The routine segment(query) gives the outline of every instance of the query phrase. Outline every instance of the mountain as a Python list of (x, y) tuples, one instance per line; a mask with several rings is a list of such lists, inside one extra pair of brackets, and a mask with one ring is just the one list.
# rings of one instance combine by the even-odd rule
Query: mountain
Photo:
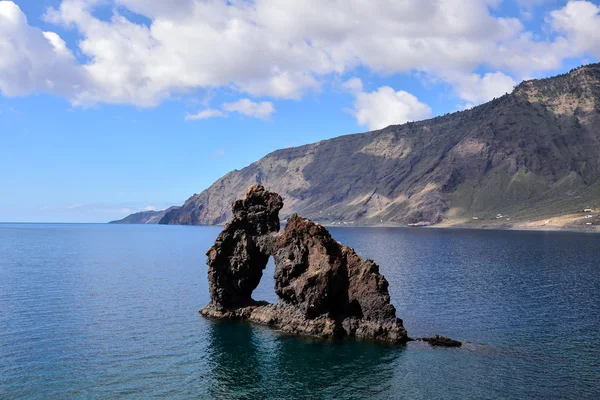
[(112, 224), (158, 224), (167, 212), (176, 210), (180, 207), (173, 206), (167, 209), (159, 211), (144, 211), (135, 213), (128, 216), (120, 220), (112, 221), (108, 223)]
[[(229, 172), (204, 191), (189, 198), (182, 207), (168, 211), (161, 220), (160, 224), (221, 224), (229, 218), (232, 201), (244, 194), (249, 185), (257, 183), (284, 196), (285, 206), (281, 213), (283, 219), (295, 213), (325, 224), (456, 224), (527, 223), (553, 218), (568, 224), (572, 215), (582, 225), (580, 210), (600, 207), (600, 63), (573, 69), (567, 74), (545, 79), (524, 81), (511, 93), (474, 108), (423, 121), (390, 126), (381, 130), (343, 136), (303, 146), (278, 150), (242, 169)], [(600, 224), (600, 216), (593, 214), (591, 221)]]

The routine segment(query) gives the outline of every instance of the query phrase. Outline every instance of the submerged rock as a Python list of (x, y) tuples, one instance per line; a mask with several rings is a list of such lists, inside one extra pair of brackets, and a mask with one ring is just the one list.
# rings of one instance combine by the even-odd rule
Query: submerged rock
[[(321, 337), (358, 337), (405, 344), (408, 338), (401, 319), (397, 318), (394, 306), (390, 304), (387, 280), (379, 272), (379, 267), (371, 260), (364, 260), (350, 248), (335, 241), (324, 227), (294, 214), (289, 220), (283, 232), (279, 232), (278, 212), (284, 206), (281, 197), (259, 185), (252, 185), (244, 198), (233, 203), (233, 217), (218, 237), (215, 243), (207, 253), (209, 269), (208, 273), (211, 301), (200, 313), (206, 317), (248, 320), (273, 327), (286, 332)], [(279, 299), (278, 304), (255, 302), (250, 295), (258, 285), (270, 255), (275, 259), (275, 291)]]

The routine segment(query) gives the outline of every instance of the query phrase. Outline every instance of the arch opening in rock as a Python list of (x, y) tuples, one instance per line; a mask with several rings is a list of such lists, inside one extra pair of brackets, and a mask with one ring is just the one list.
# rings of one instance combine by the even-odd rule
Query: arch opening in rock
[[(200, 313), (205, 316), (216, 318), (242, 319), (272, 326), (287, 332), (323, 337), (333, 337), (352, 336), (401, 343), (409, 341), (401, 319), (396, 317), (395, 308), (390, 303), (387, 280), (379, 273), (379, 267), (371, 260), (364, 260), (356, 254), (354, 250), (335, 241), (324, 227), (307, 219), (294, 215), (288, 219), (285, 229), (280, 233), (279, 212), (284, 205), (281, 197), (259, 185), (252, 185), (244, 198), (233, 203), (233, 216), (207, 253), (208, 273), (211, 301)], [(269, 256), (273, 256), (275, 267), (274, 278), (275, 292), (279, 300), (276, 304), (253, 301), (252, 294), (261, 281)]]
[(275, 291), (275, 266), (273, 257), (271, 256), (268, 261), (266, 267), (263, 271), (262, 277), (257, 287), (254, 291), (252, 295), (253, 299), (259, 302), (266, 302), (274, 304), (278, 302), (278, 297)]

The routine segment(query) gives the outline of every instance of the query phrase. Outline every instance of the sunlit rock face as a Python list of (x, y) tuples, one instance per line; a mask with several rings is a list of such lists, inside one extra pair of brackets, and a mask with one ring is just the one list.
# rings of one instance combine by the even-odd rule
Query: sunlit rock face
[[(284, 206), (281, 197), (259, 185), (252, 185), (244, 198), (233, 203), (233, 218), (225, 227), (207, 254), (208, 274), (211, 298), (211, 303), (201, 310), (202, 315), (215, 318), (242, 319), (271, 326), (286, 332), (322, 337), (359, 337), (404, 344), (408, 338), (402, 322), (395, 314), (395, 308), (390, 303), (387, 280), (379, 272), (379, 267), (371, 260), (364, 260), (350, 248), (335, 241), (324, 227), (294, 214), (288, 221), (284, 230), (279, 232), (279, 211)], [(258, 285), (270, 255), (275, 259), (275, 291), (280, 300), (276, 305), (254, 301), (251, 296), (252, 292)]]

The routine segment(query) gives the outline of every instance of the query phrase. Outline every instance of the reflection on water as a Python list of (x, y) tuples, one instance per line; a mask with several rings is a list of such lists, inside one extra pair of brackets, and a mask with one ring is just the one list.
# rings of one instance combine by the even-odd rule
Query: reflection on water
[(398, 359), (406, 350), (406, 346), (389, 346), (367, 342), (324, 340), (295, 337), (272, 331), (268, 328), (237, 321), (210, 321), (209, 328), (208, 364), (210, 368), (209, 393), (213, 398), (242, 398), (253, 399), (276, 398), (302, 398), (309, 393), (315, 398), (362, 398), (366, 395), (374, 396), (388, 394)]
[(265, 376), (261, 373), (264, 363), (264, 359), (268, 357), (267, 352), (261, 350), (262, 345), (260, 337), (249, 324), (223, 321), (213, 321), (209, 324), (208, 333), (209, 346), (207, 355), (210, 372), (210, 386), (209, 393), (216, 398), (225, 398), (238, 396), (242, 398), (255, 398), (261, 394)]

